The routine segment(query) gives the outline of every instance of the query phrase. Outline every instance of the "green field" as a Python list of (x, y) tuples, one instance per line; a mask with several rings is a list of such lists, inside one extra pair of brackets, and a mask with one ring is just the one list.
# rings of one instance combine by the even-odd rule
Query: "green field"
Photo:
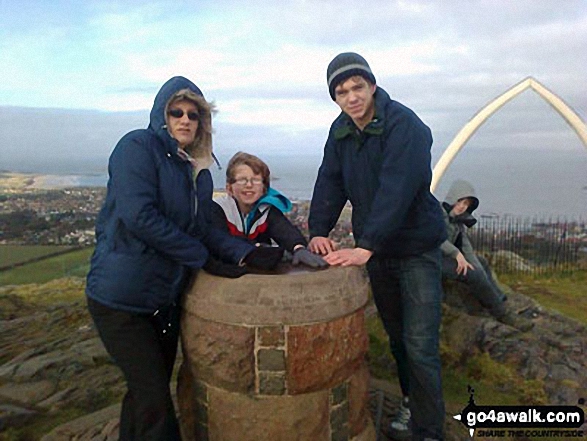
[[(44, 283), (54, 279), (65, 277), (84, 277), (89, 269), (89, 261), (94, 247), (90, 247), (73, 251), (57, 256), (30, 263), (8, 270), (0, 272), (0, 286), (7, 285), (37, 283)], [(64, 247), (53, 247), (53, 252), (60, 248)], [(22, 254), (26, 253), (23, 249)]]
[(70, 246), (44, 245), (0, 245), (0, 268), (29, 261), (29, 260), (74, 248)]

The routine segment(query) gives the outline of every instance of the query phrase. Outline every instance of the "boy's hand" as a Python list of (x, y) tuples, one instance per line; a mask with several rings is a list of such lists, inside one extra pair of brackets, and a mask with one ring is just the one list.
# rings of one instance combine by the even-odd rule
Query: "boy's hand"
[(369, 260), (373, 253), (372, 251), (366, 249), (360, 248), (355, 248), (351, 249), (344, 249), (337, 251), (332, 252), (325, 256), (323, 259), (331, 265), (340, 265), (344, 267), (349, 266), (359, 266), (365, 264)]
[(292, 265), (304, 264), (312, 268), (322, 269), (328, 267), (329, 265), (322, 257), (309, 251), (303, 247), (300, 247), (295, 250), (293, 254)]
[(322, 255), (326, 255), (331, 252), (335, 251), (336, 247), (335, 243), (330, 239), (325, 237), (317, 236), (311, 239), (309, 243), (308, 248), (314, 253)]

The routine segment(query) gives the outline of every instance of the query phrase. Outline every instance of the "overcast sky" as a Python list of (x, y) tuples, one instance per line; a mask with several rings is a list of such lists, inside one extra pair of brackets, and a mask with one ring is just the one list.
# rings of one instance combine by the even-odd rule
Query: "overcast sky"
[[(379, 84), (396, 99), (416, 111), (432, 129), (435, 140), (433, 152), (435, 162), (462, 126), (483, 106), (526, 77), (533, 76), (572, 107), (585, 122), (587, 110), (587, 0), (400, 1), (348, 0), (285, 1), (236, 0), (144, 1), (54, 0), (50, 1), (0, 0), (0, 162), (9, 166), (17, 163), (78, 158), (106, 158), (119, 137), (130, 129), (146, 126), (153, 98), (160, 86), (171, 76), (183, 75), (194, 81), (217, 106), (215, 149), (224, 158), (241, 149), (260, 154), (304, 154), (320, 156), (329, 125), (339, 110), (330, 99), (326, 85), (326, 66), (337, 53), (355, 50), (368, 60)], [(548, 104), (531, 91), (526, 91), (493, 116), (469, 142), (466, 149), (576, 149), (578, 156), (587, 153), (576, 136)]]

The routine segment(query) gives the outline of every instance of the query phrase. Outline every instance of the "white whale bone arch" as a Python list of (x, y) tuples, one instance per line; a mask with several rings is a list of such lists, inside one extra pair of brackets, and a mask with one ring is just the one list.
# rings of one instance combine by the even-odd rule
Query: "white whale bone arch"
[(456, 135), (435, 165), (433, 171), (431, 186), (431, 191), (434, 192), (439, 182), (449, 166), (459, 152), (470, 138), (483, 123), (498, 110), (509, 101), (524, 91), (529, 88), (533, 90), (557, 111), (561, 116), (577, 134), (584, 145), (587, 149), (587, 126), (572, 108), (565, 103), (562, 99), (548, 89), (538, 81), (532, 77), (528, 77), (515, 85), (493, 100), (487, 105), (475, 114)]

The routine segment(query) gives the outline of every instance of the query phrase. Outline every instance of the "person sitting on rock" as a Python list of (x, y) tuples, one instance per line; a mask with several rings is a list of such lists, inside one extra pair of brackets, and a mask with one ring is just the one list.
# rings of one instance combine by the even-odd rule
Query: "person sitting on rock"
[(442, 275), (443, 279), (454, 280), (467, 284), (470, 288), (471, 292), (484, 308), (499, 321), (522, 331), (527, 331), (533, 327), (533, 322), (520, 316), (506, 306), (505, 302), (507, 298), (492, 276), (492, 272), (486, 259), (476, 254), (467, 233), (467, 229), (475, 225), (477, 221), (473, 216), (473, 212), (479, 205), (479, 201), (471, 184), (462, 180), (457, 180), (451, 186), (442, 204), (448, 239), (440, 246), (443, 253)]
[[(226, 194), (215, 198), (212, 210), (212, 224), (217, 228), (227, 231), (232, 235), (258, 246), (270, 246), (273, 241), (291, 253), (293, 265), (303, 264), (312, 268), (325, 268), (329, 265), (319, 256), (306, 249), (307, 241), (299, 230), (282, 214), (291, 210), (292, 204), (290, 200), (278, 191), (270, 187), (270, 170), (266, 163), (256, 156), (239, 151), (230, 159), (226, 172)], [(238, 277), (246, 273), (246, 269), (235, 265), (227, 264), (212, 256), (205, 269), (214, 274), (229, 277)]]
[[(529, 331), (534, 325), (531, 321), (520, 316), (506, 307), (506, 296), (495, 281), (488, 263), (485, 258), (475, 253), (466, 230), (478, 222), (471, 213), (479, 206), (479, 201), (471, 184), (462, 180), (457, 180), (451, 186), (442, 205), (448, 238), (440, 245), (443, 254), (442, 265), (442, 280), (454, 280), (464, 283), (470, 287), (471, 292), (484, 308), (499, 321), (522, 331)], [(411, 412), (409, 406), (409, 396), (403, 396), (399, 406), (390, 424), (389, 434), (393, 439), (398, 441), (411, 439)]]

